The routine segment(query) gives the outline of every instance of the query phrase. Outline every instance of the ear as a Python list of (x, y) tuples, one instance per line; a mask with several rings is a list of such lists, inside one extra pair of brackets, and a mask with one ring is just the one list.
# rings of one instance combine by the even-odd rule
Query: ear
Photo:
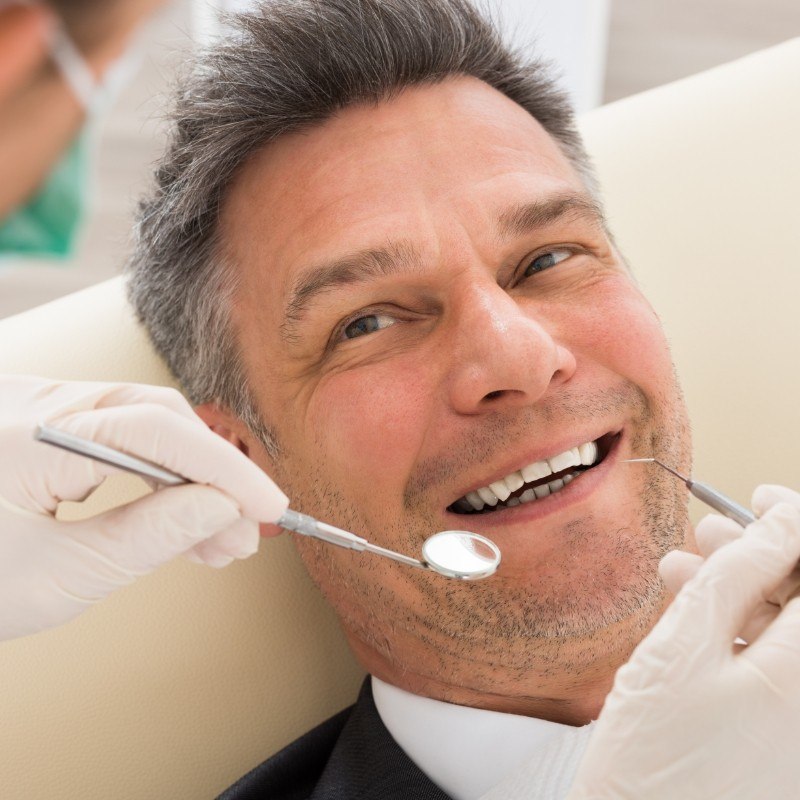
[(207, 403), (194, 407), (194, 411), (206, 424), (210, 429), (240, 450), (271, 476), (275, 470), (276, 466), (263, 445), (252, 433), (239, 417), (235, 415), (226, 408), (215, 403)]
[(194, 407), (194, 411), (206, 424), (210, 429), (235, 446), (269, 474), (271, 475), (275, 468), (273, 461), (261, 442), (250, 430), (241, 419), (226, 408), (215, 403), (207, 403)]
[[(225, 408), (213, 403), (207, 403), (194, 408), (195, 413), (200, 417), (211, 430), (235, 446), (269, 475), (273, 474), (274, 467), (272, 461), (263, 446), (252, 434), (242, 421)], [(280, 532), (279, 528), (271, 524), (261, 523), (260, 528), (261, 536), (273, 536)]]
[(246, 455), (250, 456), (250, 439), (249, 432), (239, 419), (233, 415), (226, 409), (221, 407), (214, 403), (207, 403), (195, 407), (194, 411), (206, 424), (211, 430), (239, 449)]
[(207, 403), (194, 407), (194, 411), (206, 424), (210, 429), (235, 446), (270, 476), (275, 476), (277, 466), (262, 443), (250, 430), (241, 419), (226, 408), (215, 403)]

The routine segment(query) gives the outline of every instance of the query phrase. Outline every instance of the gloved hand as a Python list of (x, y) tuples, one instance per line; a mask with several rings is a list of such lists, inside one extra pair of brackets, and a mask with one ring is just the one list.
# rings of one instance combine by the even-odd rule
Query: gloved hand
[[(665, 558), (664, 566), (670, 581), (678, 583), (695, 571), (656, 626), (635, 650), (629, 662), (619, 669), (567, 800), (650, 800), (699, 799), (750, 800), (763, 797), (775, 800), (800, 798), (800, 772), (796, 761), (800, 729), (800, 599), (788, 599), (796, 579), (795, 569), (800, 555), (800, 495), (780, 487), (763, 486), (755, 491), (752, 505), (759, 519), (740, 534), (725, 522), (713, 521), (700, 525), (702, 545), (710, 554), (704, 563), (678, 555)], [(783, 608), (767, 605), (766, 598), (789, 600)], [(734, 649), (734, 639), (741, 634), (750, 644)]]
[[(264, 473), (242, 453), (207, 428), (178, 391), (145, 385), (71, 382), (61, 383), (26, 377), (0, 376), (0, 635), (0, 641), (53, 627), (69, 620), (114, 591), (181, 554), (219, 568), (254, 553), (259, 545), (259, 522), (275, 522), (289, 505), (286, 497)], [(39, 421), (132, 454), (179, 473), (199, 484), (161, 489), (130, 504), (81, 522), (60, 522), (53, 517), (60, 500), (81, 500), (117, 469), (33, 440), (33, 432)], [(263, 533), (275, 536), (281, 529), (267, 525)]]
[[(659, 572), (671, 594), (677, 594), (681, 587), (697, 573), (704, 562), (711, 554), (724, 545), (741, 538), (744, 529), (732, 520), (717, 514), (709, 514), (700, 521), (695, 529), (695, 537), (700, 555), (692, 554), (681, 551), (673, 551), (665, 556), (660, 565)], [(744, 628), (738, 632), (738, 636), (745, 641), (753, 641), (760, 633), (780, 612), (780, 608), (800, 591), (800, 567), (796, 567), (778, 586), (750, 615)], [(798, 494), (786, 488), (778, 486), (760, 486), (754, 494), (752, 502), (755, 509), (767, 509), (779, 499), (789, 503), (797, 504)]]

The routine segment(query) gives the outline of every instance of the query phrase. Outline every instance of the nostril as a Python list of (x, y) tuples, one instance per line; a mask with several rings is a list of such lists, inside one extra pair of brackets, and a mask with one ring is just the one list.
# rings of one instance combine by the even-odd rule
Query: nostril
[(483, 396), (482, 402), (489, 402), (507, 398), (518, 397), (524, 400), (526, 397), (526, 393), (518, 389), (510, 388), (508, 389), (504, 389), (494, 390), (489, 392)]

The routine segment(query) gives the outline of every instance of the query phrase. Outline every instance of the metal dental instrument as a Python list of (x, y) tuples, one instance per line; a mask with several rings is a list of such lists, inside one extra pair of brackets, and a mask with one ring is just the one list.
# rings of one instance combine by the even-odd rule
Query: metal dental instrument
[(626, 459), (623, 463), (642, 463), (651, 462), (657, 464), (684, 482), (691, 493), (701, 501), (725, 516), (733, 520), (744, 528), (756, 520), (755, 515), (749, 510), (707, 484), (687, 478), (657, 459), (651, 458)]
[[(410, 566), (433, 571), (446, 577), (464, 580), (475, 580), (488, 577), (496, 571), (501, 559), (499, 548), (488, 538), (468, 531), (443, 531), (429, 537), (422, 545), (422, 561), (373, 544), (355, 534), (338, 528), (288, 508), (275, 524), (285, 529), (348, 549), (373, 553)], [(191, 483), (189, 479), (144, 460), (109, 447), (44, 425), (39, 425), (33, 435), (37, 440), (141, 476), (167, 486), (174, 486)]]

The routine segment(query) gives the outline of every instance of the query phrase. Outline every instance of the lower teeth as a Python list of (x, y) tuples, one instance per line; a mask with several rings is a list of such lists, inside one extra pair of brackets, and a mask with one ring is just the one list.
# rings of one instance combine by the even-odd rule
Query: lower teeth
[(548, 483), (526, 489), (520, 496), (510, 497), (505, 502), (499, 501), (495, 506), (485, 505), (483, 509), (479, 510), (473, 508), (466, 499), (460, 499), (454, 508), (461, 513), (478, 513), (526, 504), (560, 491), (580, 474), (584, 471), (569, 473)]

